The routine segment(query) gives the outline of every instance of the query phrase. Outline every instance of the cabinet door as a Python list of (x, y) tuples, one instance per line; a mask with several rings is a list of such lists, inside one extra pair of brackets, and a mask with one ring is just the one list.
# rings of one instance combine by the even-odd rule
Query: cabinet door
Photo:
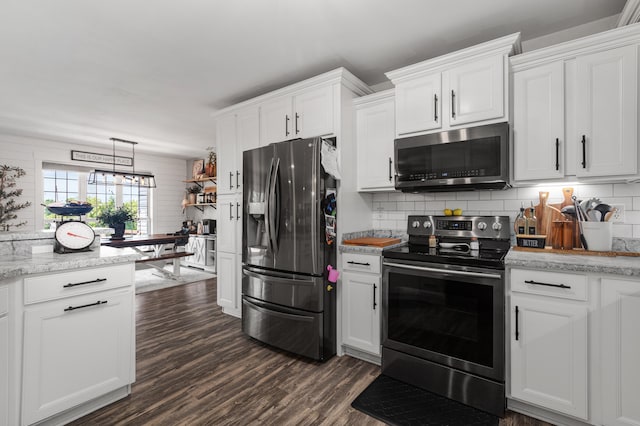
[(257, 107), (252, 107), (238, 112), (237, 117), (237, 141), (236, 154), (237, 162), (236, 166), (235, 183), (236, 192), (241, 193), (243, 186), (243, 152), (249, 150), (254, 149), (259, 147), (259, 113)]
[(394, 190), (394, 172), (393, 168), (394, 146), (395, 102), (392, 98), (381, 103), (360, 108), (356, 112), (357, 130), (357, 162), (358, 190), (378, 190), (383, 189)]
[(448, 99), (449, 107), (447, 113), (448, 119), (451, 126), (504, 117), (505, 113), (504, 102), (504, 58), (500, 56), (494, 56), (481, 60), (474, 61), (454, 68), (447, 72), (448, 80), (448, 92), (444, 94)]
[(587, 420), (588, 415), (587, 404), (588, 367), (587, 360), (587, 339), (588, 307), (571, 302), (556, 301), (550, 298), (538, 298), (513, 294), (511, 301), (511, 397)]
[(238, 220), (236, 219), (237, 201), (237, 196), (227, 194), (218, 196), (217, 209), (218, 216), (217, 223), (217, 250), (232, 253), (236, 253), (236, 245), (241, 245), (241, 241), (237, 241), (237, 237), (238, 237), (236, 228)]
[(442, 128), (442, 123), (441, 74), (437, 73), (397, 84), (395, 89), (396, 99), (396, 136), (400, 136), (418, 132)]
[(358, 274), (345, 272), (342, 277), (343, 307), (343, 334), (344, 344), (380, 356), (380, 311), (381, 307), (380, 290), (380, 276), (371, 274)]
[(640, 281), (634, 281), (603, 278), (601, 287), (602, 291), (602, 346), (602, 390), (604, 425), (640, 425), (640, 335), (637, 328), (640, 323)]
[(236, 269), (237, 255), (234, 253), (230, 253), (218, 251), (217, 254), (217, 302), (220, 307), (224, 308), (228, 308), (233, 310), (238, 309), (237, 285), (236, 281), (240, 279), (236, 275)]
[(514, 157), (515, 161), (514, 176), (516, 180), (525, 180), (559, 178), (564, 176), (564, 104), (563, 63), (559, 61), (554, 63), (515, 73), (513, 77), (514, 115), (513, 127), (514, 141)]
[(335, 133), (334, 124), (334, 106), (333, 93), (334, 87), (331, 85), (306, 91), (294, 97), (293, 135), (294, 139), (299, 137), (304, 138), (319, 136), (327, 136)]
[(235, 114), (230, 114), (221, 117), (217, 120), (216, 125), (217, 163), (217, 190), (218, 194), (232, 193), (236, 191), (235, 179), (237, 170), (236, 165), (236, 118)]
[(629, 175), (637, 173), (637, 137), (638, 115), (637, 102), (638, 98), (637, 46), (628, 46), (578, 57), (576, 61), (577, 86), (576, 97), (578, 142), (578, 155), (577, 176), (583, 177), (594, 176)]
[(134, 348), (133, 288), (97, 293), (38, 304), (25, 310), (24, 317), (24, 351), (22, 409), (22, 419), (25, 424), (31, 424), (130, 384), (134, 377)]
[(260, 140), (263, 145), (295, 138), (294, 129), (293, 130), (294, 122), (292, 99), (290, 96), (283, 96), (270, 101), (266, 102), (260, 106)]

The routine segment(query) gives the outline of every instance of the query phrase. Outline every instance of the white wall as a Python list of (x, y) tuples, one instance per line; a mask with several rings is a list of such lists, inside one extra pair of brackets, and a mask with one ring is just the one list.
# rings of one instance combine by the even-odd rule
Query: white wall
[(532, 203), (539, 204), (539, 191), (549, 191), (549, 204), (562, 202), (561, 187), (573, 186), (575, 195), (580, 199), (596, 197), (608, 204), (623, 204), (625, 208), (625, 223), (614, 223), (613, 230), (614, 236), (640, 238), (640, 182), (635, 184), (559, 185), (544, 185), (522, 188), (513, 188), (503, 191), (485, 191), (442, 193), (406, 194), (398, 192), (373, 194), (373, 229), (389, 229), (406, 232), (408, 215), (442, 215), (445, 208), (453, 209), (462, 208), (464, 215), (508, 215), (512, 224), (523, 202), (526, 208)]
[(536, 38), (522, 41), (522, 51), (526, 52), (550, 46), (605, 31), (615, 28), (620, 15), (619, 14), (604, 18), (577, 26)]
[[(27, 174), (18, 180), (16, 188), (24, 189), (20, 202), (28, 201), (32, 203), (30, 207), (16, 212), (18, 216), (17, 222), (27, 220), (26, 226), (11, 229), (18, 231), (32, 231), (40, 228), (39, 219), (43, 214), (42, 199), (42, 162), (52, 162), (62, 164), (70, 164), (89, 167), (104, 167), (105, 165), (71, 160), (71, 150), (80, 150), (110, 154), (112, 150), (53, 141), (9, 135), (0, 135), (0, 163), (23, 168)], [(136, 153), (136, 171), (150, 171), (156, 176), (157, 186), (152, 195), (152, 232), (157, 233), (173, 232), (179, 229), (184, 218), (182, 214), (180, 204), (184, 193), (185, 161), (180, 159)], [(116, 155), (125, 155), (117, 150)]]

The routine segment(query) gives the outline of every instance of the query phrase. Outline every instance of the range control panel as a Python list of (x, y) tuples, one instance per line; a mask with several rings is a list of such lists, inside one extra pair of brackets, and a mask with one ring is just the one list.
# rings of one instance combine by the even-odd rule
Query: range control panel
[(510, 238), (509, 216), (408, 216), (408, 222), (407, 233), (411, 236), (425, 236), (434, 235), (439, 236), (476, 238), (506, 239)]

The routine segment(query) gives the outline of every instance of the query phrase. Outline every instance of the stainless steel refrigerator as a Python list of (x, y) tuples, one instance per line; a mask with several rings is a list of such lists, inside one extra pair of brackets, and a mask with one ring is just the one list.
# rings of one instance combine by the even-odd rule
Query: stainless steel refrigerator
[(327, 244), (323, 200), (335, 186), (335, 181), (326, 174), (321, 164), (321, 137), (275, 143), (268, 146), (243, 152), (243, 203), (245, 211), (243, 226), (242, 329), (248, 336), (278, 348), (318, 360), (325, 360), (335, 354), (336, 338), (336, 311), (335, 290), (327, 286), (327, 264), (335, 265), (335, 246)]

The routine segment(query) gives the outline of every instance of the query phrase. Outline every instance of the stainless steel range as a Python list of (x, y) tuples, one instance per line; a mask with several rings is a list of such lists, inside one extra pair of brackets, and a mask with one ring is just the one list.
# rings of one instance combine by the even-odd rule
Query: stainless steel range
[[(503, 216), (408, 216), (408, 246), (389, 249), (383, 252), (383, 327), (382, 372), (386, 375), (503, 417), (505, 408), (504, 313), (504, 258), (510, 246), (509, 217)], [(428, 239), (437, 237), (438, 247), (430, 247)]]

